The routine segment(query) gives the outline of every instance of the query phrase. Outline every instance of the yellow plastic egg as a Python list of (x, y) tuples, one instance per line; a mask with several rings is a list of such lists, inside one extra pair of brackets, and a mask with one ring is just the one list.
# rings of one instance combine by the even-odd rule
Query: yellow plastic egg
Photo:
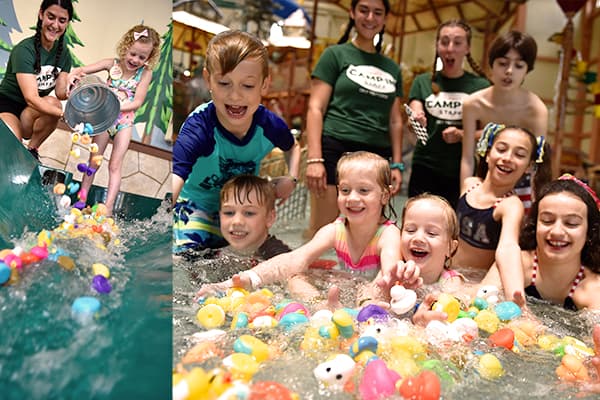
[(108, 279), (109, 277), (110, 279), (110, 271), (108, 267), (103, 264), (99, 263), (95, 263), (92, 265), (93, 275), (101, 275)]
[(543, 334), (545, 335), (540, 335), (540, 336), (537, 341), (538, 346), (543, 350), (548, 351), (552, 351), (556, 348), (560, 341), (560, 340), (557, 336), (550, 334)]
[(197, 313), (196, 317), (198, 321), (204, 328), (208, 329), (212, 329), (220, 327), (224, 324), (225, 320), (225, 313), (221, 307), (215, 304), (207, 304), (199, 309)]
[(224, 365), (231, 373), (233, 379), (239, 379), (247, 382), (251, 380), (253, 376), (259, 369), (259, 365), (257, 361), (251, 356), (247, 354), (243, 353), (234, 353), (222, 361)]
[(479, 328), (489, 333), (493, 333), (497, 331), (499, 326), (500, 322), (497, 316), (492, 312), (488, 310), (481, 310), (478, 314), (474, 319), (474, 320)]
[(432, 308), (434, 311), (438, 311), (443, 312), (447, 314), (447, 320), (452, 323), (458, 316), (460, 309), (460, 302), (453, 296), (449, 294), (445, 293), (441, 293), (439, 296), (437, 301), (433, 304)]
[(487, 379), (495, 379), (500, 377), (504, 374), (504, 370), (502, 365), (496, 356), (488, 353), (481, 356), (477, 368), (477, 370), (481, 376)]

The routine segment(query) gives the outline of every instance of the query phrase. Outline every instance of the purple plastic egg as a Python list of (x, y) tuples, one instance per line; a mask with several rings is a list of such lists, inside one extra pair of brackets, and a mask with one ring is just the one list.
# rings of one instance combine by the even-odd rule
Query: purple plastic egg
[(364, 322), (372, 318), (375, 320), (387, 320), (389, 317), (389, 312), (383, 308), (374, 304), (370, 304), (363, 307), (359, 312), (356, 319), (360, 322)]
[(97, 292), (102, 293), (109, 293), (112, 289), (112, 288), (107, 278), (102, 275), (95, 275), (93, 278), (92, 282), (92, 286)]

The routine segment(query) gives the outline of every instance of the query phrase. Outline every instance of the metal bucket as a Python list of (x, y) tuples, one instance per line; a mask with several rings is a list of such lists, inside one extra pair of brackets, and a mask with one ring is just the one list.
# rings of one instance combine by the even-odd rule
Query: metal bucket
[(64, 112), (64, 121), (73, 129), (78, 123), (88, 123), (92, 126), (93, 132), (89, 135), (95, 135), (105, 131), (114, 124), (119, 114), (120, 108), (120, 103), (116, 94), (98, 77), (94, 75), (87, 75), (78, 82), (76, 88), (72, 90), (67, 101)]

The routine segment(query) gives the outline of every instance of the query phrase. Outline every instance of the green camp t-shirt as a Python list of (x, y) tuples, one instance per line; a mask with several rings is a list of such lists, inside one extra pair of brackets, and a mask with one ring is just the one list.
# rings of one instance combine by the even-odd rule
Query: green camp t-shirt
[(402, 97), (402, 80), (400, 68), (394, 61), (380, 54), (364, 52), (350, 43), (328, 47), (321, 56), (311, 76), (332, 85), (333, 90), (326, 112), (323, 125), (323, 135), (327, 135), (341, 140), (367, 144), (378, 147), (390, 147), (389, 121), (391, 107), (396, 97)]
[[(0, 96), (4, 96), (22, 104), (26, 104), (25, 100), (17, 81), (16, 74), (21, 73), (34, 74), (35, 58), (36, 53), (34, 43), (34, 37), (29, 37), (15, 45), (9, 57), (4, 78), (0, 84)], [(41, 70), (36, 76), (38, 88), (38, 92), (41, 97), (48, 95), (54, 89), (56, 82), (53, 73), (55, 62), (58, 43), (56, 41), (50, 52), (46, 51), (43, 47), (40, 47), (40, 62)], [(66, 47), (63, 47), (63, 51), (57, 66), (59, 71), (69, 72), (71, 68), (71, 59)]]
[(411, 87), (408, 101), (419, 100), (423, 103), (427, 121), (427, 130), (429, 138), (425, 146), (418, 140), (413, 155), (413, 164), (421, 165), (435, 171), (440, 175), (454, 178), (460, 176), (460, 162), (462, 151), (462, 142), (448, 144), (443, 140), (442, 133), (447, 127), (452, 126), (462, 129), (462, 105), (465, 98), (472, 93), (489, 86), (489, 82), (484, 78), (465, 71), (460, 78), (447, 78), (440, 73), (436, 74), (436, 82), (442, 90), (437, 95), (433, 94), (431, 86), (431, 73), (425, 73), (416, 77)]

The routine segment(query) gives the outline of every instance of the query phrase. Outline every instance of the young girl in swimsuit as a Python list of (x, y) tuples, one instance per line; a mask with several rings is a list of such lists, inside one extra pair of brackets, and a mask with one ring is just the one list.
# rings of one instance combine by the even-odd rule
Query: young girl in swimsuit
[[(409, 275), (418, 274), (423, 284), (432, 286), (425, 288), (427, 292), (442, 292), (457, 293), (463, 286), (464, 279), (462, 275), (451, 268), (452, 256), (457, 252), (459, 231), (456, 213), (448, 201), (443, 197), (428, 193), (422, 193), (407, 200), (402, 216), (401, 235), (401, 255), (404, 261), (398, 261), (397, 267), (392, 276), (402, 281), (407, 270)], [(435, 293), (425, 295), (423, 302), (427, 306), (419, 307), (419, 311), (413, 316), (413, 323), (425, 326), (432, 319), (444, 320), (448, 317), (442, 312), (430, 310), (431, 306), (438, 297)]]
[(101, 71), (107, 71), (109, 75), (107, 84), (117, 95), (121, 103), (120, 113), (114, 126), (94, 137), (93, 141), (98, 144), (98, 154), (90, 154), (88, 169), (83, 173), (81, 195), (81, 203), (75, 205), (82, 209), (85, 205), (85, 199), (94, 179), (96, 170), (100, 167), (103, 158), (97, 156), (103, 154), (108, 144), (109, 139), (113, 139), (113, 146), (110, 158), (109, 169), (109, 182), (105, 203), (108, 215), (112, 216), (114, 204), (120, 188), (121, 180), (121, 167), (131, 139), (135, 112), (144, 102), (152, 76), (152, 68), (158, 60), (160, 53), (160, 35), (153, 29), (144, 25), (136, 25), (124, 34), (117, 45), (118, 58), (109, 58), (101, 60), (96, 63), (73, 69), (69, 76), (69, 81), (73, 82), (87, 74), (91, 74)]
[[(520, 279), (524, 280), (525, 294), (563, 306), (565, 309), (576, 310), (587, 308), (593, 310), (600, 310), (600, 252), (600, 213), (599, 209), (600, 201), (591, 188), (571, 175), (565, 175), (543, 187), (538, 199), (533, 205), (520, 236), (522, 273)], [(499, 284), (498, 269), (494, 265), (484, 280), (484, 284)], [(505, 286), (505, 293), (509, 293)]]
[[(342, 156), (337, 165), (338, 187), (337, 204), (341, 211), (342, 216), (321, 228), (309, 242), (291, 252), (279, 255), (260, 264), (251, 270), (245, 271), (222, 283), (203, 286), (197, 295), (202, 296), (213, 291), (233, 287), (253, 288), (279, 281), (287, 281), (289, 290), (293, 296), (306, 301), (321, 297), (321, 293), (307, 281), (305, 274), (310, 264), (329, 249), (335, 249), (338, 258), (339, 266), (342, 270), (366, 277), (370, 282), (358, 289), (359, 304), (367, 301), (388, 300), (384, 289), (374, 283), (395, 270), (397, 262), (400, 258), (400, 231), (386, 213), (391, 194), (391, 174), (389, 163), (382, 157), (373, 153), (359, 151)], [(409, 287), (418, 282), (418, 274), (406, 274), (402, 283)], [(335, 297), (330, 291), (337, 291), (335, 287), (330, 290), (329, 300)]]
[[(534, 161), (538, 171), (550, 169), (550, 158), (548, 154), (544, 155), (544, 144), (543, 137), (538, 139), (526, 129), (493, 124), (487, 124), (478, 143), (478, 153), (480, 157), (478, 176), (467, 178), (463, 185), (464, 190), (458, 202), (457, 209), (460, 230), (458, 250), (453, 259), (454, 265), (461, 267), (488, 270), (495, 260), (500, 270), (504, 287), (510, 289), (508, 298), (512, 301), (512, 294), (523, 290), (521, 274), (519, 270), (519, 254), (518, 235), (524, 212), (524, 207), (518, 196), (514, 194), (514, 187)], [(540, 179), (548, 174), (545, 172), (536, 174), (536, 178)], [(536, 182), (536, 187), (542, 187), (541, 182)]]

